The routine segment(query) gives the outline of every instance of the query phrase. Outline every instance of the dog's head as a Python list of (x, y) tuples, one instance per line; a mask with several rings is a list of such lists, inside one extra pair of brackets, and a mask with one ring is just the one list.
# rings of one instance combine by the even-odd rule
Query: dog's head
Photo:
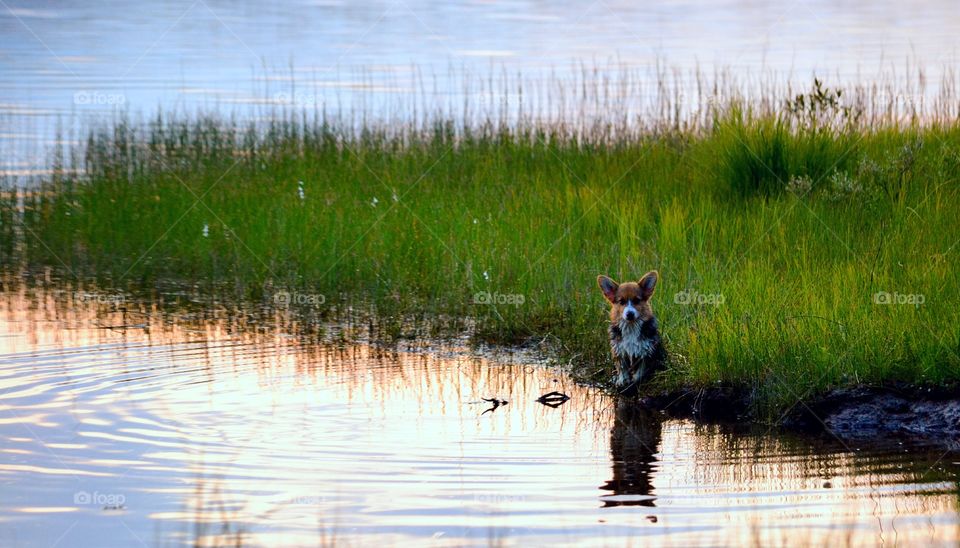
[(657, 271), (649, 271), (637, 282), (627, 282), (619, 284), (607, 276), (603, 275), (598, 276), (598, 284), (605, 297), (611, 304), (611, 322), (617, 324), (623, 321), (630, 323), (638, 321), (644, 322), (654, 317), (649, 301), (653, 294), (659, 277)]

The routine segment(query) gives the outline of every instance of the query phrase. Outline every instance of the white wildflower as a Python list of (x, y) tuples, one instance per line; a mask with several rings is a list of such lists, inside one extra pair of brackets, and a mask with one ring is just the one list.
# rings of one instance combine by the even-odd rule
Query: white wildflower
[(793, 177), (788, 181), (787, 186), (788, 191), (799, 196), (805, 195), (811, 191), (814, 183), (810, 177), (804, 175), (802, 176), (797, 176)]

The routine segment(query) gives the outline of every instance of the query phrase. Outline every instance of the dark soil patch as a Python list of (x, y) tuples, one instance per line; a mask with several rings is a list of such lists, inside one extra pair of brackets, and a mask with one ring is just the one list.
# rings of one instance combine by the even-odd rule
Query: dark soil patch
[[(922, 387), (904, 384), (893, 384), (882, 386), (860, 386), (835, 389), (795, 407), (783, 418), (781, 427), (809, 433), (831, 435), (845, 441), (860, 441), (884, 438), (899, 438), (935, 444), (956, 451), (960, 451), (960, 386), (942, 387)], [(732, 387), (709, 387), (711, 388), (674, 390), (641, 398), (639, 404), (662, 411), (668, 416), (676, 418), (689, 418), (704, 422), (752, 422), (757, 420), (753, 398), (748, 390)]]

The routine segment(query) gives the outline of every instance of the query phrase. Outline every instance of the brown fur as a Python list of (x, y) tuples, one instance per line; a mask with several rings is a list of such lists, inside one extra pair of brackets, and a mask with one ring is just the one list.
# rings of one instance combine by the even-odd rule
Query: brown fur
[[(637, 282), (627, 282), (619, 284), (607, 276), (597, 276), (598, 284), (606, 299), (611, 303), (609, 332), (611, 349), (616, 369), (613, 382), (621, 395), (636, 395), (639, 386), (647, 381), (658, 371), (664, 368), (666, 356), (659, 333), (656, 319), (649, 302), (654, 292), (659, 276), (656, 271), (650, 271)], [(630, 317), (623, 317), (626, 308)], [(633, 311), (637, 312), (634, 318)]]
[[(611, 305), (610, 317), (613, 324), (618, 323), (626, 303), (634, 299), (639, 299), (639, 303), (635, 302), (634, 306), (638, 312), (640, 319), (646, 321), (654, 316), (649, 301), (654, 292), (654, 287), (644, 288), (650, 280), (655, 283), (659, 276), (658, 271), (650, 271), (642, 277), (639, 282), (626, 282), (619, 285), (607, 276), (598, 276), (598, 284)], [(613, 291), (608, 291), (611, 286)]]

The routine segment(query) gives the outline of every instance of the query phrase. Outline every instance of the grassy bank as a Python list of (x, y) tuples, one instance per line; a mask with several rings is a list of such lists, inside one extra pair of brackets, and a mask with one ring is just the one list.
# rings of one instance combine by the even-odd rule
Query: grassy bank
[(219, 118), (158, 118), (142, 125), (123, 122), (93, 133), (85, 146), (73, 151), (86, 174), (52, 176), (40, 191), (4, 196), (2, 258), (58, 268), (67, 276), (95, 277), (115, 286), (144, 286), (164, 279), (189, 280), (271, 302), (279, 290), (306, 304), (374, 303), (381, 319), (461, 317), (471, 321), (436, 324), (454, 331), (474, 322), (477, 337), (497, 343), (544, 339), (584, 377), (601, 378), (609, 367), (605, 327), (606, 307), (594, 279), (601, 272), (623, 281), (655, 268), (662, 274), (653, 303), (672, 357), (670, 371), (656, 382), (670, 386), (727, 383), (752, 390), (770, 414), (831, 386), (892, 381), (943, 384), (960, 379), (960, 278), (956, 267), (960, 229), (960, 126), (947, 119), (929, 123), (864, 122), (861, 108), (845, 104), (831, 91), (816, 87), (765, 112), (737, 102), (715, 109), (696, 128), (667, 123), (638, 133), (527, 122), (463, 124), (442, 117), (401, 127), (357, 126), (290, 114), (255, 130)]

